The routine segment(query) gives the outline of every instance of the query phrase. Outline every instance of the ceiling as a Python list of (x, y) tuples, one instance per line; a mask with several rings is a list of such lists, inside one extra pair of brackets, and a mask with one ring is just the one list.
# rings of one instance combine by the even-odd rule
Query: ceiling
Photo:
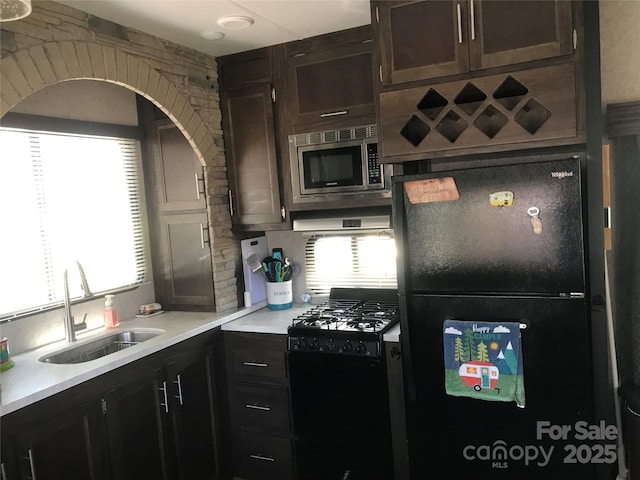
[[(72, 7), (113, 22), (151, 34), (214, 56), (219, 56), (301, 39), (363, 25), (370, 23), (369, 0), (64, 0), (55, 0), (59, 3)], [(230, 29), (219, 26), (217, 20), (221, 17), (235, 15), (251, 17), (254, 21), (250, 27), (243, 29)], [(224, 37), (217, 40), (206, 39), (202, 36), (214, 36), (223, 32)]]

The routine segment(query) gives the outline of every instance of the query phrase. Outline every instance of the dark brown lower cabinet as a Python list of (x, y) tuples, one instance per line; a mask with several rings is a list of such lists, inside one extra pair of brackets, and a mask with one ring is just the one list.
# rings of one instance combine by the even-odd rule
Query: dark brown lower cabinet
[(291, 443), (290, 439), (270, 436), (254, 433), (238, 432), (234, 439), (235, 450), (234, 455), (235, 475), (244, 480), (293, 480), (292, 469), (292, 462)]
[(162, 369), (151, 369), (132, 376), (131, 381), (108, 392), (104, 397), (105, 413), (104, 417), (107, 425), (109, 445), (109, 459), (113, 472), (113, 478), (117, 480), (133, 480), (141, 478), (168, 479), (167, 463), (168, 437), (167, 416), (168, 401), (167, 383)]
[(235, 478), (246, 480), (293, 480), (294, 476), (293, 462), (290, 403), (286, 362), (286, 335), (226, 331), (224, 337), (229, 381), (228, 386), (228, 398), (231, 415), (230, 424), (233, 456), (233, 474)]
[(174, 346), (2, 417), (2, 480), (76, 480), (136, 480), (144, 478), (159, 480), (217, 480), (221, 478), (218, 438), (218, 397), (214, 384), (216, 375), (212, 342), (219, 330), (180, 343)]
[(217, 445), (216, 402), (214, 397), (215, 387), (213, 383), (213, 356), (209, 353), (187, 353), (174, 357), (167, 367), (167, 377), (172, 397), (171, 417), (173, 436), (173, 446), (175, 453), (177, 478), (181, 480), (213, 480), (219, 478), (220, 462)]
[(102, 413), (99, 401), (93, 400), (80, 404), (62, 412), (50, 419), (29, 427), (17, 434), (13, 447), (17, 450), (17, 461), (19, 472), (5, 472), (8, 480), (11, 474), (20, 479), (54, 480), (62, 478), (73, 480), (99, 480), (108, 478), (104, 458), (104, 445), (99, 426)]

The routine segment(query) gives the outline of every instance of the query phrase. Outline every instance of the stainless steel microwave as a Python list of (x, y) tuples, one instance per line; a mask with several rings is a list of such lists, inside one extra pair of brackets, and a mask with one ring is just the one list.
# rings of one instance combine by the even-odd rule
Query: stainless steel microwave
[(338, 199), (346, 195), (359, 195), (371, 192), (390, 192), (391, 165), (380, 165), (378, 157), (377, 128), (375, 124), (351, 128), (310, 133), (293, 134), (288, 137), (294, 203), (299, 203)]

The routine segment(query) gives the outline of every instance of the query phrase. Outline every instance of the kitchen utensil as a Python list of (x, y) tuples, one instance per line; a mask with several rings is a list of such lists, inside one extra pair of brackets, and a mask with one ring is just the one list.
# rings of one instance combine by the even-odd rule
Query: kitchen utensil
[(256, 272), (262, 268), (262, 265), (257, 254), (256, 253), (252, 253), (247, 257), (246, 262), (252, 272)]

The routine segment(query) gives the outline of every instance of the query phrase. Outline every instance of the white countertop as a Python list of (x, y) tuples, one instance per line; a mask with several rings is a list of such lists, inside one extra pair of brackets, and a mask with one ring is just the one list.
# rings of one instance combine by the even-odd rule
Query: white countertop
[[(121, 321), (120, 326), (115, 329), (109, 330), (102, 328), (96, 331), (78, 335), (78, 344), (98, 338), (107, 334), (133, 329), (161, 329), (163, 333), (140, 344), (89, 362), (65, 365), (53, 364), (40, 362), (39, 358), (70, 346), (65, 340), (11, 357), (16, 364), (10, 369), (0, 373), (0, 415), (5, 415), (127, 364), (220, 326), (222, 330), (229, 331), (280, 334), (285, 334), (293, 319), (314, 305), (294, 304), (290, 310), (269, 310), (264, 301), (250, 307), (224, 313), (206, 312), (169, 312), (146, 318), (137, 318)], [(399, 324), (384, 335), (384, 341), (393, 342), (399, 341)]]
[(266, 303), (262, 302), (253, 306), (223, 313), (209, 312), (169, 312), (146, 318), (137, 318), (121, 321), (119, 328), (108, 330), (102, 328), (96, 331), (78, 334), (78, 344), (115, 332), (133, 329), (162, 329), (164, 333), (137, 345), (88, 362), (65, 365), (45, 363), (38, 361), (43, 356), (70, 346), (65, 340), (17, 355), (12, 355), (15, 365), (10, 369), (0, 373), (0, 415), (7, 414), (139, 359), (249, 314), (260, 311), (258, 315), (262, 319)]
[(383, 334), (383, 341), (386, 342), (399, 342), (400, 340), (400, 324), (398, 323), (395, 325), (389, 330)]
[(284, 310), (272, 310), (265, 308), (252, 314), (224, 324), (221, 328), (226, 331), (249, 332), (262, 333), (283, 334), (287, 334), (287, 327), (292, 324), (292, 320), (314, 306), (313, 305), (294, 304), (292, 308)]

